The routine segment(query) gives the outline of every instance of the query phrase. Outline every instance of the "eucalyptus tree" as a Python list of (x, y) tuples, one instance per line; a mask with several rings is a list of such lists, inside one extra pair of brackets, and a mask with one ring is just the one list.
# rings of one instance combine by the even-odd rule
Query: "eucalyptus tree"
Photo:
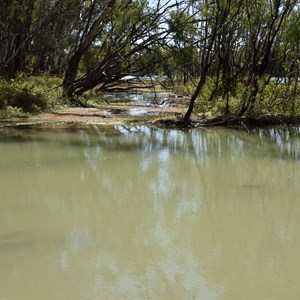
[(39, 3), (36, 4), (34, 12), (36, 21), (40, 23), (39, 27), (32, 39), (31, 46), (32, 68), (33, 73), (48, 73), (57, 75), (61, 75), (65, 71), (66, 63), (68, 58), (67, 53), (68, 51), (76, 41), (76, 37), (73, 36), (73, 32), (80, 26), (78, 20), (81, 13), (80, 5), (81, 1), (75, 0), (63, 0), (59, 1), (43, 0), (39, 0)]
[(193, 77), (197, 76), (197, 53), (194, 41), (196, 36), (196, 28), (195, 23), (197, 22), (193, 14), (189, 11), (190, 4), (183, 6), (179, 7), (174, 11), (170, 12), (168, 23), (170, 34), (170, 40), (167, 44), (167, 49), (170, 53), (172, 58), (174, 61), (175, 67), (173, 70), (173, 76), (177, 76), (177, 79), (180, 83), (182, 80), (184, 85)]
[(257, 100), (257, 96), (259, 92), (263, 92), (264, 87), (268, 84), (270, 77), (269, 75), (263, 83), (260, 82), (264, 77), (270, 67), (270, 64), (275, 57), (274, 54), (276, 42), (283, 28), (287, 23), (288, 18), (295, 6), (298, 0), (275, 0), (269, 1), (259, 0), (255, 0), (250, 2), (246, 2), (244, 7), (246, 24), (246, 36), (244, 42), (244, 47), (243, 51), (245, 56), (244, 59), (245, 71), (243, 76), (244, 80), (245, 92), (242, 98), (241, 108), (239, 114), (240, 117), (248, 116), (252, 111)]
[(207, 81), (207, 76), (213, 73), (214, 66), (217, 59), (218, 49), (221, 44), (217, 42), (221, 35), (226, 23), (231, 21), (230, 17), (232, 12), (231, 0), (220, 1), (218, 0), (213, 1), (205, 0), (199, 1), (197, 8), (198, 10), (198, 29), (196, 45), (198, 46), (200, 65), (199, 76), (199, 80), (195, 90), (190, 100), (188, 108), (184, 116), (184, 121), (189, 122), (194, 108), (195, 101), (201, 93)]
[(14, 0), (0, 0), (0, 75), (9, 78), (15, 77), (16, 73), (21, 71), (26, 73), (39, 71), (44, 72), (49, 71), (54, 73), (58, 73), (62, 71), (64, 63), (66, 50), (69, 46), (70, 39), (69, 36), (74, 29), (76, 17), (78, 13), (78, 0), (26, 0), (22, 1)]
[[(96, 87), (102, 90), (114, 84), (126, 74), (137, 74), (143, 71), (138, 68), (143, 64), (138, 63), (145, 52), (159, 44), (164, 39), (168, 32), (164, 25), (166, 14), (174, 5), (170, 4), (170, 1), (163, 2), (159, 1), (153, 6), (149, 6), (147, 1), (119, 0), (112, 0), (110, 1), (90, 1), (90, 5), (87, 12), (90, 17), (86, 19), (82, 30), (78, 33), (80, 37), (79, 42), (71, 51), (70, 58), (68, 62), (63, 85), (65, 95), (69, 97), (76, 95), (80, 95), (86, 91)], [(79, 74), (80, 62), (84, 61), (84, 57), (91, 54), (91, 49), (93, 49), (94, 63), (90, 68), (87, 68), (83, 74)]]
[(300, 52), (300, 6), (299, 4), (294, 7), (289, 17), (284, 24), (285, 25), (279, 33), (274, 45), (274, 50), (271, 58), (275, 76), (277, 77), (279, 82), (291, 83), (298, 79), (299, 75)]
[(86, 3), (83, 2), (82, 18), (81, 23), (84, 25), (77, 31), (77, 36), (79, 36), (78, 42), (73, 46), (74, 50), (68, 61), (63, 84), (65, 94), (69, 96), (72, 95), (75, 89), (74, 84), (77, 74), (79, 66), (80, 61), (97, 37), (104, 29), (109, 20), (112, 11), (117, 1), (115, 0), (111, 0), (109, 1), (90, 1)]
[(240, 109), (236, 116), (241, 117), (247, 117), (252, 113), (258, 97), (267, 85), (273, 72), (272, 67), (275, 63), (275, 59), (276, 46), (283, 29), (288, 23), (289, 16), (294, 10), (298, 0), (255, 0), (251, 1), (233, 0), (203, 0), (198, 2), (198, 12), (197, 39), (198, 37), (197, 46), (200, 59), (200, 76), (197, 87), (190, 100), (189, 106), (184, 118), (185, 122), (189, 122), (194, 106), (196, 100), (202, 92), (207, 80), (207, 76), (215, 76), (216, 80), (213, 92), (219, 89), (219, 77), (223, 83), (220, 86), (224, 96), (227, 98), (226, 113), (229, 113), (229, 104), (230, 94), (234, 92), (235, 86), (239, 85), (243, 87), (243, 92), (241, 96)]
[(14, 76), (16, 72), (24, 67), (24, 62), (31, 36), (30, 29), (32, 21), (34, 1), (29, 0), (20, 2), (12, 0), (6, 1), (1, 0), (0, 5), (0, 34), (1, 32), (0, 41), (0, 74), (10, 77)]

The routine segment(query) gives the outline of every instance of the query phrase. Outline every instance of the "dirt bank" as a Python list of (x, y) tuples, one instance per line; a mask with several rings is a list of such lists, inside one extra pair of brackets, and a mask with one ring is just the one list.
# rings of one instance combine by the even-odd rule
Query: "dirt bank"
[(113, 104), (96, 107), (87, 108), (83, 107), (74, 107), (62, 108), (49, 113), (45, 113), (25, 118), (18, 118), (4, 119), (0, 120), (0, 128), (11, 127), (73, 127), (89, 125), (93, 124), (98, 125), (133, 124), (145, 124), (157, 127), (180, 128), (185, 128), (211, 126), (225, 126), (249, 129), (255, 127), (261, 127), (281, 125), (296, 125), (300, 124), (300, 117), (287, 118), (281, 117), (268, 116), (260, 118), (251, 118), (219, 117), (204, 119), (195, 117), (192, 121), (187, 123), (181, 118), (186, 110), (186, 105), (182, 104), (172, 107), (161, 107), (143, 106), (126, 103), (117, 103)]
[(118, 104), (88, 108), (78, 107), (64, 108), (56, 110), (52, 112), (37, 115), (26, 118), (18, 118), (4, 119), (0, 120), (0, 127), (11, 127), (56, 126), (60, 126), (92, 124), (109, 124), (132, 123), (146, 123), (159, 118), (174, 118), (180, 115), (184, 110), (184, 106), (170, 107), (152, 107), (138, 106), (120, 103)]

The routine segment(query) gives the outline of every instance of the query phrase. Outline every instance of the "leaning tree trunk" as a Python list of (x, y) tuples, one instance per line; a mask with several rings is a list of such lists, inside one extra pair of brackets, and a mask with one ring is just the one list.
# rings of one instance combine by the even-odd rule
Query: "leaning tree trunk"
[(187, 123), (191, 122), (190, 121), (191, 115), (193, 111), (196, 98), (198, 97), (202, 90), (206, 82), (206, 74), (205, 76), (201, 76), (201, 78), (194, 93), (191, 98), (190, 101), (188, 109), (185, 114), (184, 117), (184, 121)]
[(65, 97), (71, 98), (74, 92), (74, 88), (72, 88), (73, 85), (76, 79), (77, 74), (80, 61), (82, 56), (85, 51), (78, 51), (81, 49), (78, 49), (73, 55), (68, 62), (68, 64), (63, 83), (63, 92)]
[(193, 111), (194, 107), (195, 101), (201, 92), (206, 82), (208, 72), (211, 64), (211, 60), (213, 55), (212, 51), (212, 47), (215, 40), (216, 35), (216, 31), (215, 31), (211, 39), (207, 49), (206, 53), (203, 54), (201, 68), (200, 80), (197, 86), (195, 91), (190, 100), (189, 106), (187, 110), (183, 119), (186, 123), (190, 122), (191, 115)]
[(71, 88), (76, 79), (77, 74), (80, 61), (82, 57), (86, 52), (89, 48), (105, 24), (105, 21), (112, 10), (117, 0), (109, 0), (105, 7), (99, 16), (94, 22), (86, 35), (82, 41), (77, 49), (71, 57), (68, 62), (63, 83), (63, 94), (68, 97), (72, 97), (74, 90)]

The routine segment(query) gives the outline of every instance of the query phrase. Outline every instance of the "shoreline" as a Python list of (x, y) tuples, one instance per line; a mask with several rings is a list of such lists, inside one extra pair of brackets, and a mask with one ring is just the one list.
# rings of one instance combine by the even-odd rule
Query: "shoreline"
[[(183, 129), (207, 127), (220, 127), (237, 128), (247, 130), (254, 128), (260, 128), (282, 126), (296, 126), (300, 124), (300, 116), (294, 117), (266, 116), (262, 118), (255, 118), (251, 117), (247, 118), (225, 117), (200, 118), (195, 117), (189, 122), (185, 122), (182, 117), (184, 109), (181, 107), (172, 107), (160, 108), (156, 107), (146, 108), (142, 106), (119, 106), (109, 105), (111, 106), (86, 108), (80, 107), (65, 108), (24, 118), (14, 118), (0, 119), (0, 129), (9, 128), (73, 128), (91, 125), (111, 126), (118, 125), (136, 125), (162, 128)], [(128, 110), (135, 110), (136, 114), (129, 115)]]

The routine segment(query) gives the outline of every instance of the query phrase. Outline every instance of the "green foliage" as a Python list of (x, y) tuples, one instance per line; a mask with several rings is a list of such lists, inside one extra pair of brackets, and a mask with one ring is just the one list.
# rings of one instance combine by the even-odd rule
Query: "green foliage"
[(1, 119), (14, 118), (25, 118), (29, 116), (29, 114), (24, 112), (22, 108), (12, 107), (13, 106), (8, 106), (3, 109), (0, 110), (0, 117)]
[(297, 90), (297, 82), (292, 81), (285, 84), (281, 83), (270, 82), (267, 86), (264, 91), (261, 95), (261, 99), (256, 105), (255, 109), (259, 114), (264, 115), (272, 115), (286, 117), (292, 117), (296, 116), (300, 114), (300, 94)]
[[(257, 100), (249, 116), (259, 118), (267, 116), (274, 116), (288, 118), (298, 116), (300, 115), (300, 94), (298, 90), (298, 83), (293, 80), (286, 83), (276, 83), (274, 80), (265, 85), (265, 77), (260, 83), (260, 91), (257, 96)], [(228, 98), (228, 108), (227, 105), (227, 100), (222, 90), (222, 86), (215, 94), (215, 97), (211, 97), (215, 87), (215, 78), (209, 77), (205, 86), (195, 106), (195, 112), (203, 117), (220, 116), (236, 116), (241, 109), (244, 99), (245, 94), (249, 88), (240, 82), (236, 87), (235, 92), (230, 94)]]
[(57, 78), (37, 76), (38, 77), (28, 77), (19, 73), (16, 79), (8, 81), (4, 80), (0, 80), (0, 108), (1, 112), (0, 116), (5, 117), (25, 117), (31, 114), (37, 114), (48, 110), (59, 104), (59, 96), (62, 92), (56, 87), (60, 84), (61, 80)]
[(93, 107), (107, 103), (107, 101), (103, 95), (99, 92), (95, 90), (90, 90), (85, 93), (79, 96), (74, 94), (71, 100), (72, 100), (70, 104), (71, 105), (83, 107)]
[(185, 43), (186, 42), (190, 42), (193, 37), (196, 33), (195, 18), (190, 16), (190, 15), (183, 11), (174, 11), (170, 13), (170, 18), (168, 22), (169, 28), (171, 33), (173, 33), (173, 37), (175, 44)]

